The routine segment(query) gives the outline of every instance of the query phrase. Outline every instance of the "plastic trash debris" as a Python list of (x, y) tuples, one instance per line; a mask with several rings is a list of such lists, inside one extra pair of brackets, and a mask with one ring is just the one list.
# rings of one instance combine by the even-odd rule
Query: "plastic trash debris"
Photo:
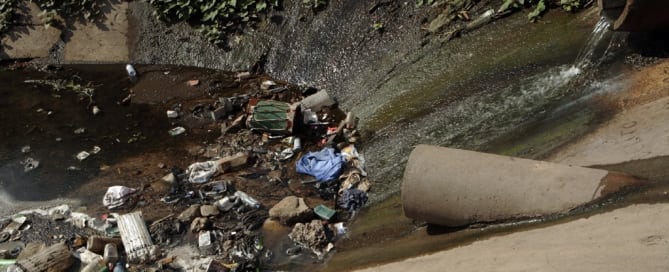
[(347, 232), (347, 228), (345, 227), (343, 222), (341, 222), (333, 224), (334, 227), (337, 235), (345, 235)]
[(94, 263), (99, 262), (103, 260), (102, 256), (85, 248), (84, 246), (73, 253), (74, 257), (78, 258), (83, 263)]
[(335, 213), (335, 210), (321, 204), (313, 208), (315, 214), (317, 215), (324, 220), (330, 220)]
[(106, 268), (100, 263), (102, 262), (90, 262), (92, 263), (88, 263), (80, 272), (98, 272)]
[(300, 151), (302, 147), (301, 143), (301, 139), (299, 137), (295, 137), (293, 141), (293, 149), (291, 149), (295, 152)]
[(31, 151), (31, 147), (29, 145), (25, 145), (27, 146), (23, 146), (21, 149), (21, 152), (24, 153), (29, 153)]
[(261, 207), (260, 202), (258, 202), (258, 201), (247, 194), (241, 191), (237, 191), (233, 194), (237, 197), (246, 205), (256, 209)]
[(200, 188), (199, 193), (201, 198), (205, 198), (208, 197), (221, 195), (227, 191), (227, 186), (225, 182), (221, 181), (217, 181), (206, 184)]
[(93, 106), (92, 111), (92, 112), (94, 115), (98, 115), (101, 111), (101, 109), (97, 106)]
[(358, 152), (354, 145), (351, 144), (341, 150), (341, 154), (348, 162), (352, 162), (353, 166), (357, 168), (363, 176), (367, 176), (367, 174), (365, 170), (365, 160), (363, 156)]
[(134, 67), (131, 64), (127, 64), (125, 67), (127, 73), (130, 78), (136, 78), (137, 76), (137, 72)]
[(33, 170), (37, 168), (39, 165), (40, 164), (39, 161), (30, 157), (27, 158), (21, 162), (21, 166), (22, 164), (24, 168), (24, 172), (28, 172)]
[(107, 243), (104, 248), (103, 259), (106, 263), (115, 263), (119, 260), (119, 256), (116, 244), (112, 243)]
[(201, 253), (207, 255), (215, 254), (214, 253), (214, 247), (212, 233), (209, 231), (203, 231), (199, 233), (198, 242), (198, 247)]
[(337, 154), (333, 148), (325, 148), (317, 152), (309, 152), (297, 161), (296, 169), (298, 173), (306, 174), (314, 176), (319, 181), (326, 181), (336, 179), (339, 177), (344, 166), (344, 160), (341, 154)]
[(85, 151), (83, 151), (79, 152), (76, 156), (76, 157), (79, 161), (83, 161), (84, 160), (90, 156), (90, 153), (89, 153)]
[(125, 265), (121, 262), (117, 262), (112, 272), (125, 272), (127, 271)]
[(302, 110), (303, 118), (303, 123), (308, 125), (313, 124), (321, 124), (318, 118), (318, 114), (310, 109), (304, 109)]
[(214, 175), (217, 172), (218, 164), (216, 161), (207, 161), (205, 162), (197, 162), (190, 165), (187, 170), (189, 182), (194, 183), (203, 183), (208, 181), (210, 177)]
[(100, 152), (101, 150), (102, 149), (98, 146), (94, 146), (90, 152), (92, 154), (96, 154)]
[(251, 77), (251, 73), (247, 71), (243, 72), (239, 72), (236, 74), (237, 80), (238, 81)]
[(224, 212), (226, 212), (230, 210), (236, 206), (239, 202), (239, 200), (236, 196), (232, 195), (234, 196), (227, 196), (215, 202), (214, 205), (220, 210)]
[(262, 90), (268, 90), (272, 87), (277, 85), (274, 81), (268, 80), (266, 80), (262, 82), (260, 87), (261, 87)]
[(278, 135), (283, 135), (292, 133), (296, 110), (299, 105), (297, 104), (291, 104), (284, 102), (269, 100), (263, 100), (251, 99), (248, 104), (248, 108), (247, 110), (250, 114), (246, 121), (247, 127), (253, 130), (268, 132)]
[(78, 128), (74, 130), (74, 134), (82, 134), (86, 132), (86, 129), (82, 127), (83, 128)]
[(129, 196), (136, 192), (136, 189), (131, 188), (124, 186), (112, 186), (108, 188), (108, 189), (103, 198), (103, 205), (109, 209), (117, 208), (125, 204)]
[[(140, 212), (135, 212), (118, 216), (118, 225), (121, 237), (127, 257), (128, 262), (133, 263), (144, 263), (149, 261), (153, 261), (158, 259), (160, 255), (160, 249), (151, 241), (151, 237)], [(121, 267), (126, 271), (122, 264)], [(117, 262), (117, 267), (119, 266)]]
[(169, 130), (168, 133), (172, 136), (176, 136), (182, 134), (186, 131), (184, 127), (179, 126)]
[(284, 161), (289, 159), (293, 157), (294, 153), (293, 149), (291, 148), (287, 148), (283, 150), (278, 154), (279, 160)]
[(11, 265), (16, 263), (16, 259), (0, 259), (0, 266), (2, 266)]
[(171, 110), (167, 110), (166, 113), (167, 117), (170, 118), (177, 118), (179, 117), (179, 113), (177, 111)]
[(344, 191), (343, 195), (339, 198), (338, 202), (338, 206), (351, 212), (353, 212), (363, 207), (366, 202), (367, 202), (368, 198), (367, 193), (364, 192), (355, 188), (351, 188)]
[(315, 112), (320, 111), (324, 107), (328, 107), (334, 105), (336, 102), (329, 95), (326, 90), (321, 90), (312, 95), (306, 97), (300, 102), (304, 108), (310, 109)]

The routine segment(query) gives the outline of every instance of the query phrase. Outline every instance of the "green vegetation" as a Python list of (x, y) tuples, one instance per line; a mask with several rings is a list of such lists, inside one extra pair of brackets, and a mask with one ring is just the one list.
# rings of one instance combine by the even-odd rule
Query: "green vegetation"
[(43, 21), (47, 27), (54, 24), (56, 16), (60, 16), (63, 18), (76, 18), (85, 21), (93, 21), (98, 18), (99, 18), (102, 13), (101, 1), (89, 0), (31, 0), (36, 4), (37, 4), (42, 11), (41, 16)]
[(434, 2), (434, 0), (416, 0), (416, 6), (419, 7), (425, 5), (432, 5)]
[(544, 0), (540, 0), (537, 4), (536, 8), (531, 12), (528, 15), (528, 19), (533, 22), (537, 20), (546, 9), (545, 1)]
[(194, 27), (200, 32), (211, 42), (217, 45), (221, 45), (226, 39), (227, 34), (240, 30), (259, 21), (260, 16), (269, 9), (279, 7), (279, 0), (148, 0), (150, 4), (154, 7), (154, 15), (161, 20), (168, 23), (187, 22)]
[(0, 3), (0, 35), (6, 32), (10, 27), (13, 22), (14, 16), (14, 11), (17, 5), (18, 0), (2, 0)]
[(554, 6), (559, 6), (566, 11), (573, 11), (578, 10), (581, 6), (581, 0), (504, 0), (503, 4), (502, 4), (498, 10), (498, 12), (504, 12), (525, 7), (536, 6), (528, 15), (528, 19), (533, 22), (540, 18), (540, 17), (549, 7)]
[(560, 3), (560, 4), (564, 10), (569, 11), (573, 11), (579, 9), (581, 6), (580, 0), (561, 0)]
[(303, 0), (303, 4), (310, 8), (314, 10), (320, 9), (326, 6), (327, 5), (327, 1), (325, 0)]
[(376, 23), (372, 24), (372, 28), (376, 31), (382, 31), (384, 27), (383, 23), (379, 22), (374, 22)]

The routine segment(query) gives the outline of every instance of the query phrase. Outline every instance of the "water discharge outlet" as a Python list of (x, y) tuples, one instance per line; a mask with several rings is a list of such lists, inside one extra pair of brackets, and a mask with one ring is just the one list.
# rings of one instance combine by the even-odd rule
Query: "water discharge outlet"
[(657, 0), (598, 0), (598, 4), (601, 10), (601, 16), (613, 22), (611, 28), (615, 31), (627, 31), (631, 32), (652, 31), (664, 29), (669, 26), (669, 16), (667, 16), (669, 9), (669, 1)]

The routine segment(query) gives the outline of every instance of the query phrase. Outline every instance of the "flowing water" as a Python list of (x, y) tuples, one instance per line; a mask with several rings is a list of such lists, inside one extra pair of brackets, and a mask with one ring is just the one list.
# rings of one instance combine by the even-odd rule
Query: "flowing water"
[[(506, 137), (517, 137), (519, 131), (545, 122), (547, 118), (556, 118), (556, 108), (598, 91), (596, 83), (605, 80), (606, 74), (616, 62), (610, 61), (619, 49), (617, 45), (620, 37), (613, 37), (607, 29), (608, 22), (600, 20), (588, 36), (571, 42), (585, 43), (580, 51), (573, 44), (563, 45), (565, 51), (560, 54), (554, 54), (557, 41), (552, 41), (547, 45), (543, 45), (546, 41), (538, 40), (531, 44), (524, 44), (525, 51), (509, 53), (500, 52), (482, 53), (481, 59), (490, 58), (478, 65), (479, 58), (473, 57), (462, 62), (479, 69), (472, 71), (467, 67), (444, 70), (442, 74), (423, 81), (432, 83), (400, 94), (402, 106), (397, 108), (398, 112), (392, 107), (381, 107), (367, 125), (379, 128), (370, 133), (371, 143), (365, 147), (365, 154), (369, 157), (370, 167), (375, 169), (373, 174), (374, 180), (381, 180), (387, 186), (397, 190), (404, 164), (413, 146), (417, 144), (429, 144), (479, 150), (487, 150), (497, 146), (490, 144)], [(541, 56), (553, 54), (556, 59), (546, 60), (547, 64), (521, 61), (526, 55), (540, 54), (535, 51), (542, 51)], [(555, 33), (543, 29), (541, 33), (517, 33), (518, 38), (535, 39), (540, 34), (550, 40)], [(559, 116), (578, 114), (587, 115), (590, 120), (597, 114), (572, 107), (568, 111), (561, 110)], [(384, 126), (378, 123), (379, 118), (387, 118), (396, 114), (402, 115), (399, 119)], [(496, 43), (488, 40), (479, 48), (484, 52), (486, 47)], [(564, 57), (564, 52), (573, 52)], [(490, 65), (499, 61), (499, 65)], [(507, 62), (516, 62), (515, 66)]]
[[(622, 63), (618, 56), (624, 35), (613, 35), (608, 29), (608, 21), (599, 20), (571, 62), (552, 66), (536, 66), (534, 71), (523, 70), (510, 79), (495, 78), (491, 81), (482, 71), (479, 75), (484, 79), (469, 85), (471, 93), (442, 104), (431, 104), (431, 110), (417, 118), (377, 131), (371, 144), (366, 149), (371, 157), (378, 159), (375, 168), (388, 187), (396, 189), (408, 154), (414, 144), (427, 144), (483, 150), (496, 153), (536, 158), (540, 157), (558, 146), (590, 131), (595, 120), (604, 117), (607, 110), (592, 103), (593, 98), (616, 89), (621, 84), (618, 72)], [(405, 258), (444, 249), (509, 229), (503, 226), (480, 229), (427, 229), (403, 215), (399, 196), (395, 195), (362, 213), (351, 229), (355, 232), (340, 244), (339, 251), (326, 266), (326, 271), (336, 271), (344, 267), (361, 266)], [(443, 93), (454, 92), (445, 86)], [(523, 223), (540, 223), (540, 220)]]

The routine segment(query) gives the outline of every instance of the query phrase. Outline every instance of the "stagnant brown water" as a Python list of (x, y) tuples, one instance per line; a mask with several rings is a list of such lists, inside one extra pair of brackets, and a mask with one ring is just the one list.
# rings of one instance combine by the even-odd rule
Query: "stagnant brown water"
[[(171, 103), (179, 103), (183, 100), (201, 96), (203, 91), (199, 89), (175, 88), (193, 73), (202, 74), (204, 70), (173, 67), (140, 67), (144, 77), (157, 77), (164, 76), (164, 80), (153, 80), (150, 86), (134, 86), (125, 72), (124, 65), (87, 65), (83, 66), (71, 66), (47, 72), (40, 72), (29, 69), (7, 70), (0, 72), (0, 94), (3, 98), (0, 102), (0, 185), (6, 194), (19, 201), (42, 201), (62, 197), (82, 197), (71, 193), (90, 180), (107, 167), (128, 158), (143, 154), (160, 152), (164, 153), (163, 164), (184, 158), (186, 142), (208, 142), (221, 135), (208, 130), (207, 124), (195, 119), (180, 120), (189, 127), (187, 137), (172, 137), (166, 132), (174, 126), (165, 115), (165, 110), (172, 107)], [(65, 85), (91, 86), (95, 89), (91, 101), (87, 95), (66, 89), (55, 90), (47, 85), (25, 82), (29, 80), (42, 80), (46, 81), (65, 80)], [(39, 161), (39, 165), (36, 169), (26, 172), (20, 162), (29, 157)], [(75, 156), (82, 151), (91, 152), (95, 146), (100, 147), (100, 152), (80, 161)], [(97, 116), (92, 113), (93, 106), (97, 106), (101, 111)], [(131, 85), (134, 96), (128, 101), (122, 101), (131, 94)], [(22, 152), (25, 146), (29, 146), (29, 152)], [(163, 73), (168, 71), (172, 73), (169, 77)]]

